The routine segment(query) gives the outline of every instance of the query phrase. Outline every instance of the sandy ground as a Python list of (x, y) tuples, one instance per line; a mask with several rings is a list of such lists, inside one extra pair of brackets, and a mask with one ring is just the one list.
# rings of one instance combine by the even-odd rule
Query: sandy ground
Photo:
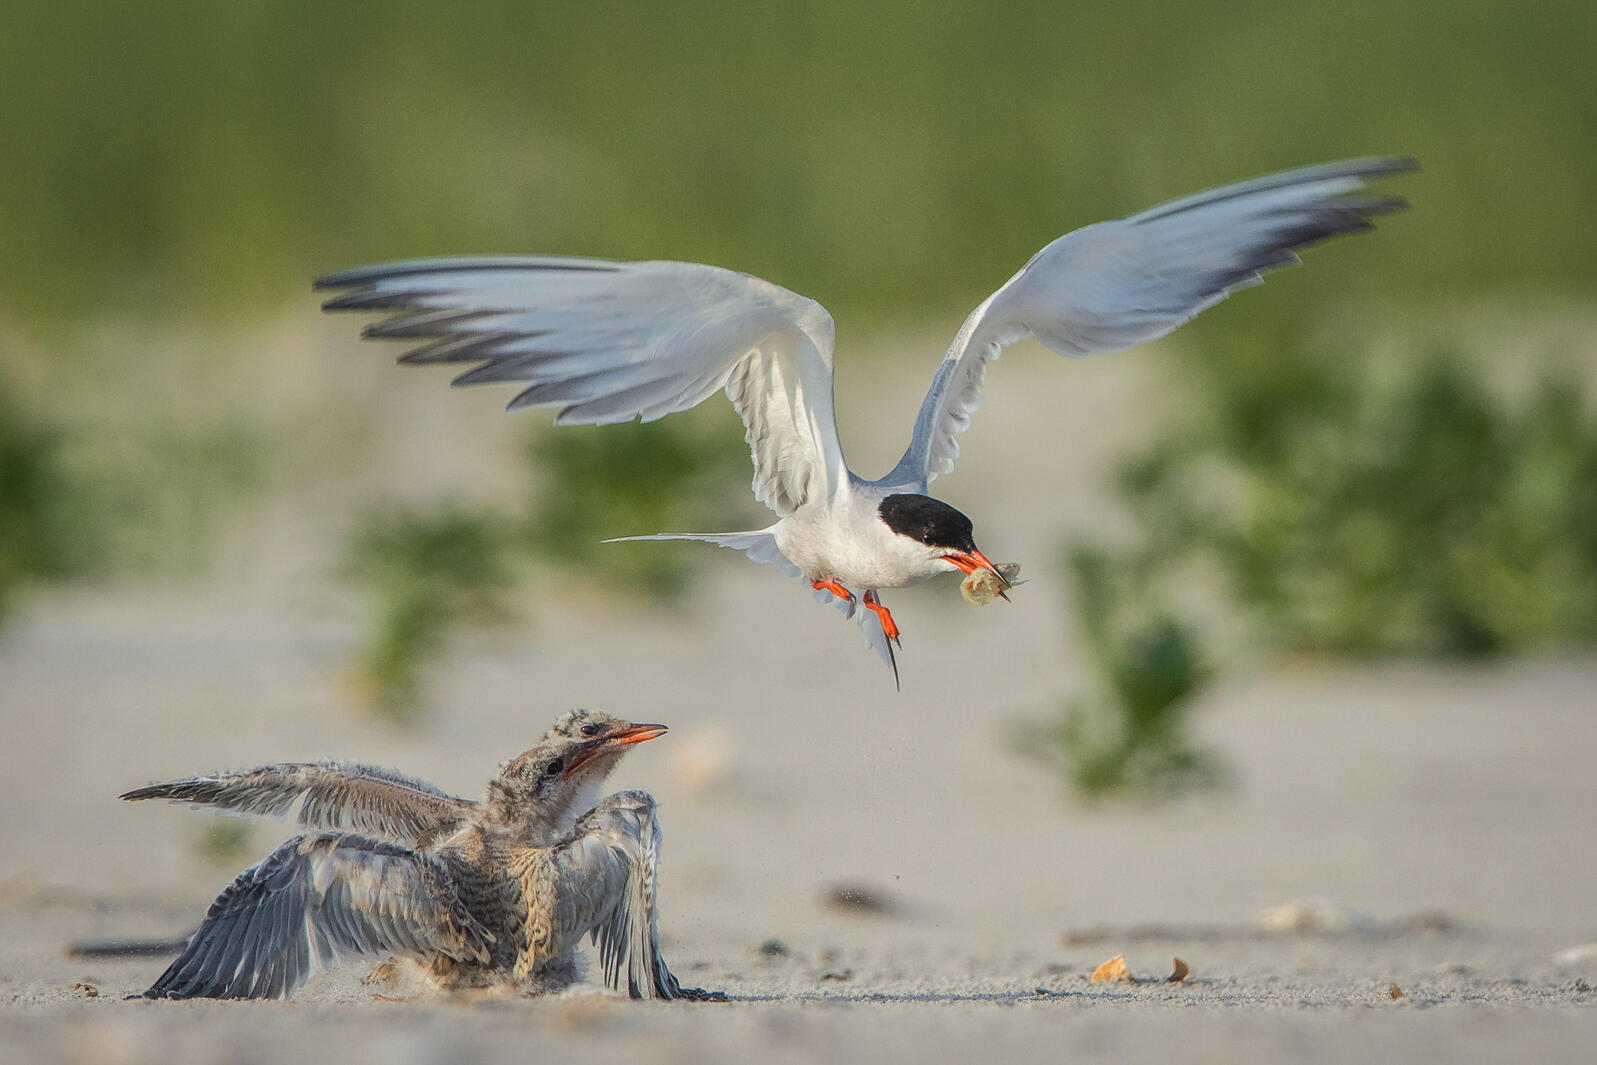
[[(1204, 698), (1196, 738), (1229, 760), (1231, 788), (1168, 806), (1084, 809), (1062, 799), (1057, 782), (1002, 744), (1004, 722), (1048, 709), (1082, 683), (1054, 566), (1060, 531), (1090, 507), (1095, 467), (1126, 438), (1114, 413), (1140, 378), (1079, 366), (1055, 427), (1065, 443), (1049, 460), (1058, 490), (1006, 509), (1034, 466), (1027, 441), (979, 421), (967, 448), (983, 462), (952, 482), (991, 555), (1027, 560), (1036, 579), (1010, 606), (967, 608), (950, 582), (890, 599), (906, 631), (901, 694), (848, 627), (772, 573), (719, 557), (686, 615), (660, 615), (598, 597), (527, 602), (525, 623), (504, 636), (470, 638), (435, 682), (437, 710), (416, 732), (398, 732), (355, 712), (340, 669), (356, 632), (346, 603), (329, 591), (323, 527), (303, 497), (267, 508), (215, 578), (196, 587), (78, 592), (35, 600), (0, 646), (0, 1061), (134, 1062), (311, 1060), (355, 1061), (1058, 1060), (1072, 1057), (1246, 1061), (1587, 1059), (1597, 1036), (1597, 868), (1597, 658), (1552, 659), (1484, 667), (1271, 665), (1238, 674)], [(633, 754), (611, 782), (651, 789), (663, 803), (662, 924), (668, 961), (687, 982), (726, 990), (728, 1005), (639, 1005), (589, 989), (542, 1001), (377, 1001), (356, 967), (318, 978), (290, 1003), (130, 1003), (165, 961), (72, 959), (64, 945), (89, 936), (182, 934), (243, 863), (210, 865), (194, 846), (209, 818), (180, 808), (118, 804), (127, 787), (198, 770), (333, 756), (392, 765), (468, 795), (573, 704), (669, 723), (672, 735)], [(1053, 367), (1005, 366), (989, 402), (1021, 414)], [(839, 886), (867, 889), (885, 904), (881, 913), (841, 910), (827, 900)], [(1144, 983), (1093, 983), (1092, 968), (1121, 952)], [(408, 453), (431, 456), (420, 476), (443, 476), (453, 452), (423, 437)], [(1260, 912), (1299, 901), (1300, 927), (1269, 931)], [(251, 861), (288, 833), (269, 823), (252, 830)], [(1184, 984), (1160, 984), (1176, 955), (1192, 967)], [(868, 428), (862, 450), (887, 458)]]

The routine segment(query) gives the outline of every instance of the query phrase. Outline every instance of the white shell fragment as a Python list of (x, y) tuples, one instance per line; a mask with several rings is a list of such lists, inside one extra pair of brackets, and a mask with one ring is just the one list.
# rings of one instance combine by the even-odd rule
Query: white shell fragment
[(1019, 562), (997, 563), (997, 568), (1003, 579), (989, 570), (974, 570), (961, 581), (961, 592), (966, 601), (977, 606), (984, 606), (1003, 595), (1007, 588), (1012, 588), (1026, 582), (1017, 579), (1021, 568)]

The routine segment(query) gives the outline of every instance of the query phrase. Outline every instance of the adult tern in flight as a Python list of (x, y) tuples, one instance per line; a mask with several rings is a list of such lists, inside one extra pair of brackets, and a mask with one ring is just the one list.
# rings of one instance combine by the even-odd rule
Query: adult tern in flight
[(942, 573), (987, 571), (1004, 578), (975, 544), (971, 519), (927, 493), (933, 479), (953, 469), (960, 434), (981, 402), (985, 368), (1008, 345), (1030, 336), (1063, 356), (1117, 351), (1162, 336), (1238, 289), (1259, 283), (1262, 272), (1298, 263), (1297, 250), (1334, 236), (1373, 228), (1373, 218), (1407, 207), (1401, 199), (1360, 193), (1367, 181), (1416, 169), (1408, 158), (1377, 156), (1288, 171), (1178, 199), (1122, 219), (1085, 226), (1050, 243), (969, 315), (935, 373), (904, 454), (886, 476), (866, 481), (846, 466), (833, 409), (833, 320), (821, 305), (756, 276), (710, 266), (668, 261), (631, 262), (559, 257), (464, 257), (391, 262), (333, 274), (315, 282), (319, 289), (348, 290), (323, 304), (326, 310), (391, 311), (362, 335), (422, 342), (401, 363), (477, 363), (453, 384), (513, 382), (523, 386), (508, 408), (558, 407), (557, 425), (653, 420), (692, 407), (723, 388), (745, 424), (754, 467), (753, 494), (778, 516), (767, 528), (743, 532), (655, 534), (626, 540), (685, 539), (731, 547), (798, 577), (860, 622), (870, 644), (898, 674), (893, 649), (900, 633), (878, 590), (916, 584)]

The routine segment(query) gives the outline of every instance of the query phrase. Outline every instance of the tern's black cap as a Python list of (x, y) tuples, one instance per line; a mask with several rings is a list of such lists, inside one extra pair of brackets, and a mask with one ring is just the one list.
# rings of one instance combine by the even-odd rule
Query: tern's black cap
[(973, 524), (967, 516), (942, 501), (920, 494), (894, 494), (883, 499), (878, 510), (880, 518), (894, 532), (916, 540), (928, 546), (963, 552), (974, 552)]

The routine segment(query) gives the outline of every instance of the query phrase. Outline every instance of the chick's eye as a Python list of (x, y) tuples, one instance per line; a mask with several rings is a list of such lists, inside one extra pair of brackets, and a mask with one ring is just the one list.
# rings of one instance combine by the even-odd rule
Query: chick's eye
[(557, 758), (548, 765), (545, 770), (545, 776), (552, 777), (563, 771), (564, 767), (563, 759)]
[(591, 737), (597, 734), (599, 728), (594, 724), (590, 723), (582, 726), (581, 731), (582, 735), (586, 737)]

